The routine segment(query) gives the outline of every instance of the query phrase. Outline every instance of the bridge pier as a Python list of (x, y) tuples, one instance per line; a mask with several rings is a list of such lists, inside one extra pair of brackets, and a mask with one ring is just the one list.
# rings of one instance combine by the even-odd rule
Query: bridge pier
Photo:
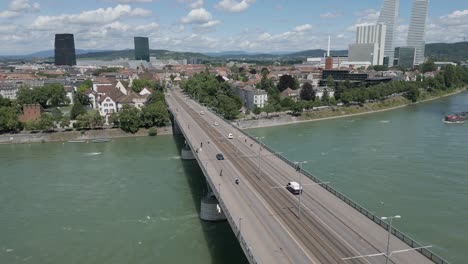
[(184, 160), (195, 160), (195, 157), (189, 145), (185, 142), (184, 146), (181, 150), (181, 159)]
[(200, 217), (202, 220), (209, 221), (222, 221), (226, 220), (226, 217), (223, 212), (216, 197), (211, 190), (210, 190), (207, 195), (204, 196), (201, 201), (200, 213)]

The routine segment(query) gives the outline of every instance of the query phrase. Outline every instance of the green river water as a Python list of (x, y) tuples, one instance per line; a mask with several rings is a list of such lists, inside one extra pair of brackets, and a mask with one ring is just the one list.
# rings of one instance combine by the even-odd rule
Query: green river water
[[(198, 219), (199, 202), (205, 188), (202, 174), (195, 161), (181, 161), (179, 152), (182, 138), (169, 136), (159, 136), (155, 138), (132, 138), (115, 140), (111, 143), (93, 144), (50, 143), (44, 144), (0, 145), (0, 263), (78, 263), (247, 263), (228, 223), (206, 223)], [(251, 134), (265, 137), (264, 142), (292, 160), (308, 160), (304, 167), (373, 212), (381, 216), (399, 214), (403, 218), (394, 222), (399, 229), (426, 245), (434, 245), (433, 250), (452, 263), (466, 263), (468, 242), (468, 124), (446, 124), (441, 121), (445, 113), (468, 110), (468, 92), (458, 95), (387, 112), (355, 117), (285, 126), (248, 130)]]

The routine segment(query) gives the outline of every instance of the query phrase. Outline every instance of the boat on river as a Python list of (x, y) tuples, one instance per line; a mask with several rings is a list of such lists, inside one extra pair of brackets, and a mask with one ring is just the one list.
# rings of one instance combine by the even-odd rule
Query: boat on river
[(96, 143), (104, 143), (109, 142), (112, 140), (107, 138), (103, 138), (101, 139), (95, 139), (91, 140), (91, 142)]
[(86, 140), (68, 140), (70, 141), (66, 141), (69, 143), (86, 143)]
[(452, 114), (445, 116), (444, 121), (444, 122), (449, 123), (463, 123), (466, 121), (468, 121), (468, 112), (462, 112), (458, 113)]

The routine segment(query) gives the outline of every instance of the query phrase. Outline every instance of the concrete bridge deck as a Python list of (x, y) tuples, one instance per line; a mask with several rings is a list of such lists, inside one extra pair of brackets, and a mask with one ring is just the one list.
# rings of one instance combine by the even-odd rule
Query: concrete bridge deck
[[(288, 164), (214, 114), (187, 97), (177, 90), (171, 90), (166, 96), (167, 103), (187, 141), (191, 146), (195, 156), (221, 206), (247, 257), (251, 263), (385, 263), (385, 256), (379, 256), (346, 260), (343, 258), (386, 252), (387, 240), (387, 231), (307, 177), (302, 177), (304, 192), (302, 196), (302, 212), (298, 215), (298, 196), (294, 196), (283, 187), (290, 181), (300, 181), (298, 172)], [(389, 263), (434, 263), (417, 251), (413, 250), (392, 255)], [(410, 249), (408, 245), (391, 235), (391, 251)], [(223, 154), (225, 160), (216, 160), (217, 153)], [(227, 139), (229, 133), (233, 133), (234, 139)], [(214, 127), (214, 121), (220, 125)], [(234, 183), (237, 177), (239, 184)]]

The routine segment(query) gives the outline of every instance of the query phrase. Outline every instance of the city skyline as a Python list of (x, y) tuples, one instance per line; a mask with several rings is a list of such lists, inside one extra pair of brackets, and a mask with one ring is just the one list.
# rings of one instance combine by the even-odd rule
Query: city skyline
[[(179, 51), (191, 51), (198, 52), (240, 50), (254, 52), (296, 51), (314, 49), (326, 49), (329, 33), (332, 38), (332, 50), (347, 49), (348, 44), (355, 43), (355, 25), (376, 23), (384, 0), (365, 0), (350, 4), (348, 1), (340, 0), (334, 3), (309, 3), (312, 1), (298, 1), (298, 4), (291, 4), (284, 0), (268, 1), (240, 0), (179, 0), (175, 1), (163, 0), (108, 0), (96, 1), (84, 0), (79, 3), (36, 0), (12, 0), (0, 2), (0, 40), (2, 44), (0, 55), (17, 55), (53, 49), (53, 36), (57, 33), (70, 33), (75, 35), (76, 49), (92, 49), (113, 50), (133, 47), (133, 40), (130, 36), (144, 35), (150, 38), (150, 47)], [(465, 24), (468, 24), (468, 9), (464, 9), (463, 0), (444, 1), (434, 0), (429, 3), (429, 16), (426, 28), (426, 43), (463, 41), (466, 34)], [(401, 1), (400, 6), (400, 15), (396, 31), (395, 46), (406, 46), (412, 1)]]

